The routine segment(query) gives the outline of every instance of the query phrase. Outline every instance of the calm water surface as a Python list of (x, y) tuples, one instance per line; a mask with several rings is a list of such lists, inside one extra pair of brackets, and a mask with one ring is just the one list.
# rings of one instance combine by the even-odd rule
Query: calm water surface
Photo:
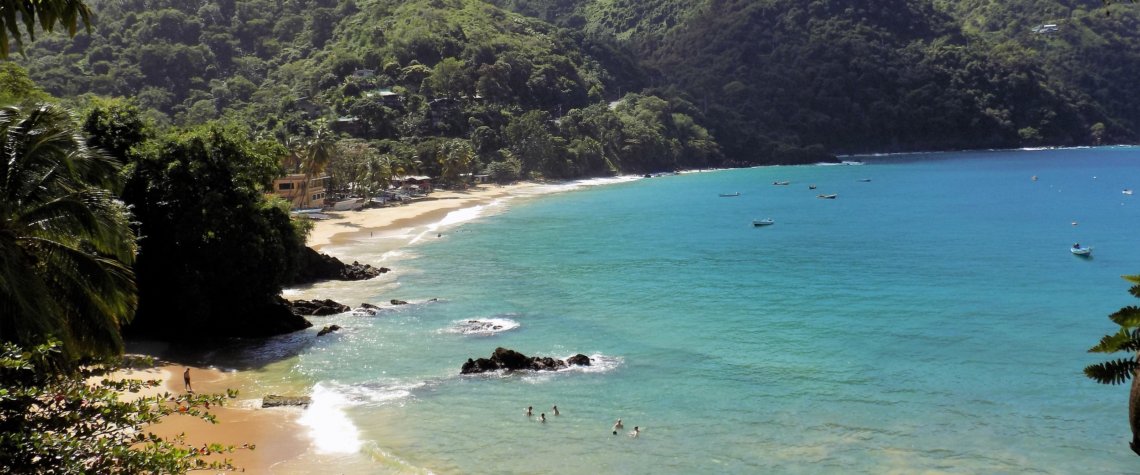
[[(386, 252), (384, 237), (330, 250), (345, 257), (396, 268), (397, 272), (375, 282), (327, 284), (293, 294), (378, 303), (397, 298), (414, 302), (371, 317), (346, 315), (313, 319), (316, 327), (336, 323), (345, 329), (308, 345), (275, 344), (297, 354), (250, 375), (258, 384), (308, 387), (317, 400), (302, 420), (319, 440), (314, 452), (291, 470), (336, 466), (338, 472), (531, 473), (1057, 473), (1125, 473), (1140, 467), (1128, 448), (1127, 388), (1096, 385), (1081, 374), (1082, 366), (1098, 360), (1084, 351), (1114, 327), (1105, 316), (1135, 302), (1120, 275), (1140, 272), (1140, 202), (1120, 190), (1140, 187), (1140, 148), (1100, 148), (865, 157), (862, 165), (775, 167), (709, 172), (631, 181), (533, 198), (517, 198), (449, 216), (443, 234), (397, 252)], [(592, 355), (595, 367), (545, 374), (458, 376), (467, 357), (487, 357), (499, 345), (531, 355)], [(464, 334), (457, 325), (474, 318), (503, 326), (496, 334)], [(1094, 248), (1092, 259), (1073, 257), (1067, 249), (1076, 241)], [(750, 220), (771, 217), (776, 225), (754, 229)], [(619, 416), (627, 427), (616, 437), (610, 427)], [(645, 429), (639, 439), (624, 435), (636, 425)], [(838, 193), (836, 200), (817, 199), (819, 193)]]

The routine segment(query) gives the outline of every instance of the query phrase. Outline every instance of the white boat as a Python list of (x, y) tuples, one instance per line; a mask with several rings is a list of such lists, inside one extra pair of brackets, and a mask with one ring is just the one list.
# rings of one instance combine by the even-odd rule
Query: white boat
[(721, 197), (735, 197), (740, 196), (740, 192), (735, 192), (733, 193), (722, 193), (718, 195)]
[(1122, 189), (1122, 194), (1127, 195), (1131, 195), (1133, 194), (1133, 190), (1131, 189), (1124, 189), (1123, 191)]
[(1070, 250), (1073, 255), (1084, 257), (1090, 257), (1092, 249), (1091, 247), (1082, 247), (1078, 244), (1075, 244)]
[(816, 198), (827, 199), (835, 199), (837, 198), (837, 194), (821, 194), (816, 196), (818, 197)]
[(759, 227), (768, 226), (774, 224), (774, 220), (771, 218), (766, 218), (768, 219), (754, 220), (752, 222), (754, 227)]

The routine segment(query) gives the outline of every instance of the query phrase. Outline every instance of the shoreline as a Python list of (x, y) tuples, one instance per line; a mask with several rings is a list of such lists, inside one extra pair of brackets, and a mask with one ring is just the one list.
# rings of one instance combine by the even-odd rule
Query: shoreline
[[(490, 204), (497, 200), (516, 195), (520, 192), (537, 188), (544, 185), (536, 182), (521, 182), (509, 185), (480, 185), (464, 190), (444, 190), (432, 192), (428, 197), (398, 205), (335, 213), (333, 219), (317, 220), (307, 240), (307, 246), (319, 251), (328, 247), (350, 244), (363, 238), (374, 237), (377, 232), (390, 236), (412, 232), (419, 228), (425, 228), (425, 232), (432, 230), (450, 213), (477, 206)], [(416, 242), (412, 241), (393, 246), (397, 248)]]
[[(216, 473), (275, 473), (278, 465), (286, 463), (307, 452), (311, 444), (298, 421), (302, 411), (298, 408), (260, 408), (260, 395), (238, 394), (237, 398), (227, 400), (224, 405), (211, 407), (206, 411), (216, 417), (216, 424), (190, 416), (172, 414), (142, 430), (171, 441), (180, 435), (184, 435), (183, 447), (189, 448), (212, 444), (236, 447), (232, 453), (217, 453), (202, 458), (208, 462), (229, 460), (236, 469)], [(227, 390), (239, 386), (240, 373), (223, 371), (212, 368), (180, 365), (157, 359), (156, 366), (143, 369), (127, 369), (116, 372), (108, 377), (115, 379), (155, 379), (161, 381), (159, 385), (129, 396), (134, 397), (183, 394), (187, 392), (179, 378), (185, 368), (190, 368), (192, 388), (196, 394), (225, 394)], [(246, 444), (255, 448), (245, 450)]]
[[(158, 367), (145, 371), (145, 375), (128, 374), (123, 377), (162, 380), (163, 384), (153, 392), (185, 393), (180, 376), (184, 368), (190, 367), (192, 388), (199, 393), (225, 393), (227, 388), (243, 391), (224, 406), (211, 408), (209, 412), (217, 417), (217, 425), (189, 417), (173, 415), (145, 430), (167, 439), (184, 432), (186, 447), (199, 447), (206, 442), (240, 447), (244, 444), (255, 445), (255, 450), (236, 449), (233, 453), (211, 455), (207, 460), (229, 459), (238, 471), (253, 473), (307, 473), (311, 470), (321, 470), (322, 464), (331, 462), (351, 468), (359, 457), (344, 458), (346, 454), (330, 454), (320, 450), (312, 428), (303, 420), (313, 408), (260, 408), (260, 399), (267, 394), (256, 393), (260, 387), (251, 371), (224, 371), (197, 363), (178, 365), (163, 359), (161, 348), (141, 348), (139, 352), (162, 360)], [(333, 218), (316, 221), (307, 241), (308, 246), (318, 251), (353, 260), (364, 257), (336, 251), (370, 245), (370, 252), (399, 250), (416, 244), (424, 237), (481, 215), (481, 213), (467, 215), (463, 212), (518, 197), (539, 196), (572, 190), (585, 186), (626, 182), (641, 178), (627, 176), (605, 179), (555, 183), (523, 182), (505, 186), (483, 185), (464, 190), (444, 190), (434, 192), (427, 198), (395, 206), (335, 213)], [(311, 387), (296, 395), (310, 395)]]

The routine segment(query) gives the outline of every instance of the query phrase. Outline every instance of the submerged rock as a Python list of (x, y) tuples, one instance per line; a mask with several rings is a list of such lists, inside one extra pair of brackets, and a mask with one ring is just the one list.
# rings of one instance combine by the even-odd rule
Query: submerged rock
[(406, 301), (395, 299), (393, 299), (389, 301), (391, 305), (405, 305), (409, 303)]
[(307, 396), (290, 396), (268, 395), (263, 397), (262, 408), (274, 407), (291, 406), (307, 407), (311, 402), (311, 398)]
[(462, 365), (461, 374), (475, 374), (499, 370), (505, 370), (514, 371), (518, 370), (551, 371), (570, 366), (590, 366), (589, 357), (581, 354), (576, 355), (565, 361), (550, 357), (529, 357), (516, 351), (500, 347), (493, 352), (490, 358), (469, 359)]
[(318, 332), (317, 336), (319, 337), (338, 330), (342, 328), (335, 324), (333, 325), (325, 326)]

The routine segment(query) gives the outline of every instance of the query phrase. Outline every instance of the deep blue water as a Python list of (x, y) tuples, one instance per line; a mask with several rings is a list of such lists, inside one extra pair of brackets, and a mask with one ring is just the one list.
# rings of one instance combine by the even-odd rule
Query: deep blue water
[[(348, 416), (340, 425), (309, 421), (328, 438), (340, 432), (350, 450), (369, 459), (343, 471), (432, 471), (438, 473), (1122, 473), (1140, 470), (1140, 462), (1128, 449), (1127, 386), (1100, 386), (1082, 376), (1081, 368), (1100, 358), (1085, 351), (1114, 328), (1106, 315), (1135, 302), (1120, 275), (1140, 273), (1140, 202), (1120, 190), (1140, 186), (1140, 148), (1117, 148), (929, 154), (861, 158), (863, 165), (772, 167), (665, 176), (506, 202), (478, 219), (445, 230), (447, 237), (418, 245), (390, 265), (401, 270), (395, 279), (352, 288), (376, 302), (398, 297), (414, 303), (373, 317), (341, 316), (314, 320), (346, 327), (333, 339), (322, 339), (276, 371), (314, 385), (321, 409)], [(457, 376), (468, 357), (488, 356), (498, 345), (534, 355), (593, 355), (599, 365), (591, 370), (525, 375)], [(518, 327), (487, 336), (455, 332), (456, 321), (491, 319)], [(1077, 258), (1067, 250), (1075, 241), (1094, 248), (1092, 259)], [(755, 229), (750, 220), (770, 217), (777, 224)], [(619, 437), (609, 431), (619, 416), (626, 426)], [(646, 429), (637, 440), (623, 435), (637, 425)], [(838, 193), (836, 200), (817, 199), (819, 193)]]

